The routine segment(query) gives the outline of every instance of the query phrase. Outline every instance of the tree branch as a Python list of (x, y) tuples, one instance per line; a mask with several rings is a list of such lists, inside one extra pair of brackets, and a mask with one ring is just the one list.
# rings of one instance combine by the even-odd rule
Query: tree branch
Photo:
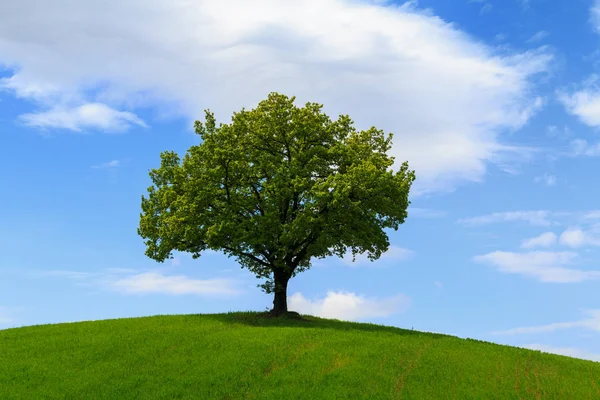
[(258, 203), (257, 207), (262, 217), (263, 216), (265, 215), (264, 210), (262, 206), (263, 202), (262, 198), (259, 193), (257, 188), (253, 185), (251, 185), (256, 199), (257, 199)]
[(286, 156), (286, 153), (282, 151), (279, 151), (270, 147), (265, 147), (254, 145), (254, 149), (261, 151), (264, 151), (270, 154), (270, 155), (277, 156), (281, 155)]
[(296, 217), (297, 213), (299, 209), (300, 204), (299, 203), (299, 197), (300, 193), (295, 192), (293, 197), (292, 216), (291, 221), (294, 221)]
[(247, 257), (268, 268), (271, 268), (271, 265), (263, 260), (250, 253), (242, 252), (226, 246), (220, 246), (225, 249), (229, 251), (235, 255), (239, 255)]
[[(311, 231), (307, 237), (294, 247), (294, 248), (290, 254), (294, 254), (299, 248), (301, 250), (290, 259), (294, 267), (298, 265), (302, 258), (306, 256), (307, 252), (309, 246), (315, 243), (318, 237), (315, 233), (315, 231)], [(318, 215), (323, 215), (329, 211), (327, 204), (323, 209), (319, 211)]]
[(230, 162), (230, 160), (228, 160), (225, 165), (225, 180), (224, 184), (226, 192), (227, 202), (230, 206), (231, 204), (230, 191), (228, 183), (229, 177), (228, 171), (228, 167)]

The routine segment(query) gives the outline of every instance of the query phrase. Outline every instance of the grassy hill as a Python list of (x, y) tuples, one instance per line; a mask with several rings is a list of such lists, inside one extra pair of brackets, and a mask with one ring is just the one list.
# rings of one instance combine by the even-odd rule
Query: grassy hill
[(600, 399), (600, 363), (477, 341), (369, 324), (349, 323), (306, 316), (304, 320), (268, 318), (261, 313), (230, 313), (226, 314), (162, 316), (25, 327), (0, 331), (0, 399), (347, 399)]

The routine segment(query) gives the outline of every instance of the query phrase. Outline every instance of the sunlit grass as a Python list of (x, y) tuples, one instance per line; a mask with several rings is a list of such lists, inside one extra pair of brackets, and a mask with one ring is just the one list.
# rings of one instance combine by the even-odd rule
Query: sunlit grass
[(305, 320), (265, 318), (262, 313), (230, 313), (226, 314), (160, 316), (26, 327), (0, 331), (0, 399), (356, 399), (600, 399), (600, 363), (477, 341), (382, 326), (335, 321), (306, 316)]

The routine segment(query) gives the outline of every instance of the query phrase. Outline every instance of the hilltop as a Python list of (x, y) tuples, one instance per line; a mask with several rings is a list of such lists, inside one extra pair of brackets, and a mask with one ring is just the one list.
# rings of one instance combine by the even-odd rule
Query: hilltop
[(600, 399), (600, 363), (473, 340), (370, 324), (344, 322), (307, 316), (300, 318), (269, 318), (263, 313), (240, 312), (223, 314), (157, 316), (23, 327), (0, 331), (0, 399), (85, 399), (422, 399)]

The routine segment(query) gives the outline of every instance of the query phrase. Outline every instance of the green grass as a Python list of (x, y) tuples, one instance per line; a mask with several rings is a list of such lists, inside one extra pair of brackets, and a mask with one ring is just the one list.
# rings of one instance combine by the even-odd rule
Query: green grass
[(266, 318), (260, 313), (230, 313), (226, 314), (162, 316), (25, 327), (0, 331), (0, 399), (344, 399), (600, 399), (600, 363), (477, 341), (369, 324), (351, 323), (308, 317), (304, 320)]

